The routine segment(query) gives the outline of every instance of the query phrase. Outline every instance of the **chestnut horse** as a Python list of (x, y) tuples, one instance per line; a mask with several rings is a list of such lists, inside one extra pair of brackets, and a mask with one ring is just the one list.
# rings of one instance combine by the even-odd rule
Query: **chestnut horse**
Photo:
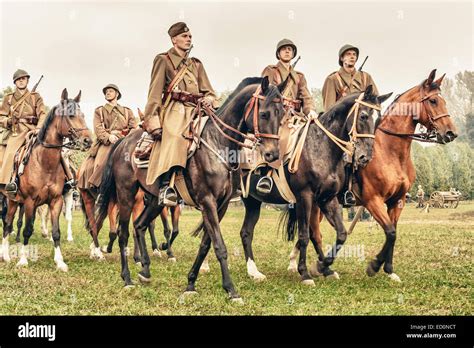
[[(10, 262), (8, 236), (12, 232), (14, 215), (20, 202), (24, 204), (26, 222), (23, 231), (23, 245), (20, 252), (20, 259), (17, 266), (28, 266), (26, 248), (33, 231), (36, 209), (43, 204), (47, 204), (51, 212), (52, 234), (54, 245), (54, 260), (58, 269), (66, 272), (68, 268), (63, 259), (60, 248), (60, 230), (59, 219), (63, 203), (62, 195), (65, 179), (65, 173), (61, 164), (61, 149), (65, 146), (84, 151), (91, 147), (92, 141), (91, 135), (79, 106), (81, 92), (73, 99), (68, 99), (68, 92), (64, 88), (61, 98), (61, 102), (52, 108), (39, 132), (32, 148), (30, 156), (23, 173), (19, 178), (19, 190), (17, 196), (13, 199), (8, 198), (7, 211), (3, 228), (2, 254), (4, 261)], [(64, 146), (64, 138), (69, 138), (70, 142)]]
[[(369, 263), (366, 271), (369, 276), (374, 276), (380, 269), (382, 265), (385, 273), (394, 281), (400, 281), (400, 277), (393, 272), (393, 257), (397, 228), (397, 223), (405, 204), (406, 194), (414, 182), (416, 173), (410, 154), (412, 140), (445, 144), (451, 142), (457, 137), (456, 128), (448, 113), (445, 100), (441, 97), (441, 84), (445, 74), (435, 81), (436, 69), (433, 69), (426, 80), (398, 96), (387, 109), (382, 118), (378, 119), (376, 123), (375, 142), (373, 150), (373, 158), (366, 167), (361, 169), (357, 174), (361, 182), (361, 186), (355, 187), (358, 205), (363, 205), (374, 217), (384, 230), (386, 238), (384, 245), (374, 260)], [(319, 258), (317, 265), (311, 267), (313, 275), (318, 274), (324, 267), (324, 262), (322, 250), (322, 238), (319, 224), (322, 218), (319, 213), (319, 208), (315, 207), (312, 213), (311, 230), (311, 239)], [(290, 263), (289, 270), (296, 271), (296, 256), (299, 250), (296, 245), (290, 256)], [(427, 133), (414, 133), (418, 123), (427, 128)]]

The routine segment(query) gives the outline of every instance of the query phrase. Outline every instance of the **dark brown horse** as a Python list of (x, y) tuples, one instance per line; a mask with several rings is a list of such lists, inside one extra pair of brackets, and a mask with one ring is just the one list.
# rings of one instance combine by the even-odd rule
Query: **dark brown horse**
[[(315, 120), (309, 121), (307, 134), (299, 163), (299, 168), (297, 172), (290, 174), (286, 165), (284, 169), (289, 186), (296, 199), (296, 207), (288, 210), (284, 215), (287, 219), (287, 231), (289, 239), (293, 239), (297, 226), (298, 230), (298, 244), (301, 250), (298, 268), (303, 284), (314, 285), (306, 266), (306, 259), (305, 250), (309, 240), (309, 226), (312, 207), (318, 204), (322, 207), (325, 215), (337, 232), (337, 240), (334, 248), (335, 252), (325, 257), (329, 264), (333, 262), (340, 247), (344, 244), (346, 237), (346, 232), (342, 219), (342, 213), (338, 200), (338, 196), (344, 189), (346, 178), (346, 162), (343, 157), (347, 154), (355, 167), (364, 167), (369, 162), (372, 152), (374, 125), (373, 113), (380, 109), (380, 104), (390, 97), (391, 93), (383, 96), (373, 95), (371, 84), (363, 94), (357, 93), (346, 96), (325, 113), (321, 115)], [(245, 218), (241, 231), (241, 237), (244, 248), (248, 275), (258, 282), (266, 278), (259, 270), (255, 264), (252, 246), (253, 234), (255, 226), (258, 221), (262, 202), (281, 204), (287, 203), (275, 187), (269, 194), (261, 194), (255, 188), (260, 176), (252, 173), (249, 196), (243, 199), (245, 207)]]
[(36, 209), (40, 206), (47, 203), (51, 212), (52, 236), (54, 243), (54, 260), (59, 270), (67, 271), (67, 266), (64, 262), (60, 248), (60, 233), (59, 218), (63, 204), (62, 194), (65, 180), (65, 174), (61, 162), (61, 149), (65, 146), (63, 142), (65, 138), (71, 139), (67, 147), (83, 150), (89, 149), (92, 143), (91, 134), (85, 123), (84, 116), (79, 106), (81, 92), (73, 99), (68, 99), (68, 93), (65, 88), (62, 93), (60, 104), (53, 107), (47, 116), (43, 125), (39, 132), (31, 152), (30, 157), (19, 180), (19, 191), (14, 200), (8, 198), (8, 208), (3, 229), (3, 235), (2, 252), (4, 261), (10, 262), (8, 237), (13, 227), (13, 219), (19, 203), (24, 204), (26, 222), (23, 231), (23, 244), (20, 254), (20, 259), (17, 265), (24, 266), (28, 264), (26, 252), (26, 248), (33, 231)]
[[(189, 160), (184, 175), (191, 198), (202, 213), (203, 221), (195, 232), (205, 229), (197, 257), (188, 275), (187, 293), (195, 293), (195, 284), (201, 265), (209, 250), (212, 242), (214, 250), (221, 267), (223, 287), (233, 301), (242, 301), (234, 287), (230, 275), (227, 262), (227, 252), (219, 224), (225, 213), (231, 198), (240, 180), (239, 164), (223, 157), (221, 153), (237, 154), (240, 150), (245, 132), (254, 132), (260, 151), (267, 161), (271, 162), (279, 157), (278, 142), (278, 132), (280, 123), (284, 113), (281, 95), (281, 90), (285, 84), (278, 86), (269, 85), (268, 78), (246, 78), (219, 109), (215, 118), (208, 121), (200, 137), (201, 145)], [(138, 130), (132, 132), (114, 148), (108, 160), (101, 187), (101, 193), (110, 199), (116, 196), (119, 204), (120, 227), (119, 240), (122, 264), (122, 277), (127, 287), (132, 284), (125, 250), (129, 238), (128, 226), (136, 192), (141, 187), (146, 191), (149, 197), (144, 211), (134, 223), (138, 238), (142, 257), (142, 269), (139, 273), (139, 279), (146, 283), (151, 281), (150, 260), (146, 250), (145, 233), (147, 226), (162, 211), (163, 206), (158, 205), (158, 185), (145, 185), (146, 170), (136, 168), (129, 158), (143, 132)], [(106, 215), (107, 199), (104, 199), (99, 212)], [(246, 110), (252, 110), (249, 117), (243, 117)]]
[[(420, 84), (399, 95), (376, 123), (375, 141), (373, 158), (370, 163), (357, 173), (361, 185), (355, 188), (358, 205), (362, 205), (367, 208), (384, 230), (386, 239), (382, 249), (367, 267), (367, 274), (372, 277), (379, 271), (382, 265), (385, 272), (393, 281), (400, 281), (399, 276), (393, 272), (393, 256), (396, 237), (397, 223), (405, 204), (406, 194), (415, 180), (415, 170), (410, 154), (412, 140), (435, 142), (442, 144), (449, 143), (457, 137), (456, 128), (448, 113), (445, 100), (441, 97), (441, 84), (445, 74), (435, 81), (436, 70), (432, 70), (427, 79)], [(319, 224), (321, 219), (318, 207), (312, 211), (311, 238), (319, 257), (318, 267), (312, 267), (314, 275), (320, 272), (324, 264), (322, 250), (322, 239)], [(298, 245), (290, 256), (290, 269), (294, 269), (294, 258), (298, 250)], [(427, 128), (427, 133), (415, 133), (418, 123)]]

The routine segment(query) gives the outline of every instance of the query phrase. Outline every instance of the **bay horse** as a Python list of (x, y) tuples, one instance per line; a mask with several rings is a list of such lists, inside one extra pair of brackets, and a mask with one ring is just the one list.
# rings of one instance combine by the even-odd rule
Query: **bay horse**
[[(375, 140), (372, 159), (366, 167), (361, 169), (357, 174), (360, 185), (355, 187), (357, 204), (366, 207), (383, 229), (386, 237), (385, 242), (381, 250), (369, 264), (366, 270), (367, 275), (371, 277), (375, 275), (383, 265), (384, 272), (394, 281), (401, 282), (400, 278), (393, 270), (393, 257), (398, 221), (405, 204), (406, 196), (415, 179), (416, 173), (410, 154), (412, 140), (445, 144), (454, 140), (457, 136), (457, 130), (447, 110), (446, 103), (441, 94), (441, 85), (445, 74), (435, 81), (436, 69), (434, 69), (424, 81), (396, 97), (376, 123)], [(312, 211), (311, 227), (311, 239), (320, 260), (312, 268), (314, 275), (320, 273), (323, 261), (322, 246), (322, 238), (319, 224), (322, 218), (317, 207)], [(294, 269), (294, 259), (299, 249), (297, 244), (290, 256), (290, 263), (289, 270)], [(424, 133), (415, 133), (418, 124), (423, 125), (428, 130)]]
[[(189, 159), (184, 174), (185, 182), (192, 199), (202, 214), (203, 221), (194, 232), (196, 236), (203, 228), (202, 238), (197, 257), (188, 275), (188, 283), (185, 294), (195, 293), (195, 284), (201, 265), (209, 250), (212, 242), (216, 256), (221, 266), (223, 288), (228, 294), (231, 301), (243, 302), (234, 286), (229, 272), (227, 260), (228, 255), (219, 224), (227, 209), (232, 195), (240, 181), (240, 164), (223, 157), (220, 151), (236, 155), (241, 149), (245, 137), (253, 139), (254, 145), (269, 163), (279, 158), (278, 141), (279, 126), (284, 114), (281, 92), (286, 83), (276, 86), (270, 85), (267, 77), (262, 78), (256, 77), (243, 80), (214, 115), (211, 109), (206, 112), (211, 115), (204, 128), (199, 140), (200, 144), (193, 156)], [(148, 225), (164, 208), (158, 204), (158, 184), (146, 185), (146, 170), (134, 168), (133, 161), (128, 160), (141, 136), (142, 131), (135, 131), (126, 136), (110, 155), (101, 186), (101, 193), (110, 198), (116, 195), (119, 206), (120, 224), (119, 243), (121, 251), (122, 270), (121, 275), (126, 287), (132, 285), (125, 249), (128, 242), (128, 228), (135, 195), (139, 187), (143, 188), (150, 198), (144, 210), (134, 224), (142, 257), (142, 269), (138, 275), (140, 281), (146, 283), (151, 281), (149, 257), (147, 253), (144, 235)], [(105, 198), (98, 212), (106, 215), (107, 204)], [(253, 132), (254, 136), (245, 135)]]
[[(63, 204), (62, 194), (65, 180), (65, 174), (61, 162), (61, 149), (66, 146), (84, 151), (91, 147), (92, 141), (91, 134), (86, 125), (85, 118), (79, 106), (81, 92), (73, 99), (69, 99), (67, 89), (63, 89), (60, 103), (52, 108), (48, 114), (41, 128), (33, 145), (30, 156), (23, 173), (19, 178), (19, 190), (17, 196), (13, 199), (8, 198), (7, 211), (3, 228), (2, 253), (4, 262), (10, 262), (8, 237), (12, 230), (15, 211), (20, 203), (24, 203), (25, 213), (25, 226), (23, 230), (23, 243), (20, 253), (20, 259), (16, 266), (28, 266), (26, 248), (33, 231), (36, 209), (43, 204), (47, 204), (51, 212), (52, 234), (54, 245), (54, 260), (59, 270), (67, 272), (68, 268), (63, 259), (60, 247), (60, 231), (59, 218)], [(69, 145), (64, 145), (63, 140), (68, 137), (70, 141)]]
[[(288, 172), (288, 164), (284, 168), (288, 184), (296, 199), (296, 207), (290, 209), (283, 213), (281, 222), (286, 221), (286, 230), (289, 240), (293, 239), (297, 227), (298, 231), (298, 244), (301, 250), (298, 268), (303, 284), (313, 286), (314, 282), (307, 270), (305, 250), (309, 240), (309, 225), (312, 207), (318, 204), (322, 207), (324, 214), (337, 233), (337, 240), (334, 248), (334, 252), (326, 257), (328, 265), (334, 262), (337, 252), (346, 240), (346, 231), (342, 218), (342, 211), (338, 201), (338, 196), (345, 187), (347, 162), (343, 160), (343, 156), (348, 155), (356, 167), (365, 167), (371, 158), (373, 141), (374, 121), (372, 114), (380, 110), (380, 104), (390, 97), (391, 93), (379, 96), (372, 93), (373, 89), (370, 84), (364, 93), (353, 93), (343, 98), (325, 113), (321, 114), (316, 120), (309, 119), (308, 130), (301, 155), (298, 170), (294, 173)], [(277, 204), (283, 204), (287, 203), (282, 197), (275, 186), (269, 194), (261, 194), (255, 188), (260, 176), (252, 173), (250, 184), (250, 190), (247, 198), (242, 198), (245, 208), (245, 218), (240, 232), (245, 254), (248, 275), (255, 281), (260, 281), (266, 278), (258, 269), (256, 265), (252, 248), (253, 233), (259, 218), (262, 202)], [(352, 151), (333, 140), (334, 136), (352, 146)]]
[[(84, 225), (86, 229), (92, 237), (92, 243), (90, 247), (90, 258), (102, 261), (105, 260), (103, 253), (111, 253), (114, 242), (117, 237), (118, 227), (118, 208), (115, 200), (108, 200), (107, 214), (100, 214), (96, 217), (95, 213), (97, 209), (96, 200), (98, 195), (97, 191), (87, 188), (79, 188), (81, 200), (81, 207), (84, 217)], [(160, 247), (165, 248), (162, 250), (167, 250), (168, 259), (172, 262), (176, 261), (171, 249), (167, 249), (168, 243), (157, 244), (154, 231), (155, 225), (155, 221), (150, 221), (149, 229), (152, 245), (153, 254), (157, 256), (161, 257)], [(100, 247), (98, 237), (107, 216), (109, 220), (109, 241), (107, 246)], [(135, 204), (133, 210), (134, 218), (137, 218), (144, 208), (144, 195), (142, 191), (138, 191), (135, 198)], [(180, 209), (175, 207), (171, 209), (173, 218), (173, 236), (172, 240), (174, 240), (179, 232), (178, 227)], [(165, 238), (168, 238), (171, 234), (167, 218), (167, 210), (163, 210), (161, 214), (161, 218), (163, 222)], [(139, 255), (138, 244), (135, 242), (134, 255), (135, 262), (139, 262)], [(81, 177), (88, 164), (86, 159), (82, 164), (79, 170), (79, 175)]]

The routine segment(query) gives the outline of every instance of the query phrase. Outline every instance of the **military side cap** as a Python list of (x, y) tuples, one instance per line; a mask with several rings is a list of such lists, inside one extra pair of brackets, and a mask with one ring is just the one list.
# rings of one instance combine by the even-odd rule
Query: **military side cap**
[(295, 57), (297, 53), (297, 48), (296, 46), (291, 40), (287, 39), (282, 39), (282, 40), (278, 42), (276, 50), (276, 56), (278, 60), (279, 58), (278, 54), (280, 49), (286, 46), (290, 46), (293, 48), (294, 52), (293, 58), (294, 57)]
[(118, 93), (118, 95), (117, 100), (121, 98), (121, 93), (117, 85), (113, 84), (109, 84), (103, 88), (103, 92), (105, 96), (106, 92), (106, 90), (109, 88), (111, 88), (117, 91)]
[(172, 38), (178, 35), (189, 31), (189, 29), (186, 24), (187, 23), (181, 22), (177, 22), (170, 27), (168, 31), (169, 36)]
[(354, 46), (349, 44), (346, 44), (340, 48), (339, 53), (339, 57), (338, 62), (341, 67), (343, 65), (341, 59), (345, 52), (349, 50), (355, 50), (358, 58), (359, 56), (359, 50), (358, 48)]
[(21, 78), (24, 77), (30, 78), (30, 76), (25, 70), (19, 69), (14, 73), (13, 78), (13, 82), (17, 81), (16, 80)]

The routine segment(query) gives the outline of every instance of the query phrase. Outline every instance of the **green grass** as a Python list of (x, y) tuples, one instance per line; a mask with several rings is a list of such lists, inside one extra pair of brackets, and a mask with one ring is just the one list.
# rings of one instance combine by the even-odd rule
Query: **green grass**
[[(90, 237), (83, 228), (81, 212), (75, 212), (73, 244), (65, 240), (65, 221), (62, 219), (62, 252), (69, 269), (68, 273), (57, 272), (53, 259), (52, 243), (42, 238), (37, 221), (36, 231), (30, 241), (38, 249), (38, 261), (31, 261), (26, 269), (15, 268), (18, 258), (13, 258), (11, 264), (0, 263), (0, 315), (262, 315), (473, 315), (472, 266), (474, 220), (474, 203), (462, 202), (457, 209), (432, 209), (429, 214), (421, 213), (410, 204), (404, 211), (399, 224), (394, 259), (394, 270), (402, 279), (401, 283), (392, 282), (382, 271), (374, 278), (366, 277), (365, 270), (367, 263), (380, 249), (384, 240), (383, 230), (367, 222), (359, 223), (346, 242), (347, 250), (358, 247), (364, 254), (337, 258), (333, 268), (342, 276), (339, 281), (317, 278), (315, 288), (300, 284), (298, 275), (287, 273), (288, 256), (293, 244), (285, 241), (276, 231), (279, 212), (264, 208), (255, 232), (254, 247), (258, 268), (268, 277), (264, 283), (254, 283), (247, 275), (239, 233), (244, 211), (239, 207), (230, 208), (221, 225), (229, 256), (231, 276), (238, 291), (245, 302), (244, 306), (231, 303), (221, 287), (221, 273), (213, 251), (210, 260), (211, 272), (200, 276), (196, 282), (199, 295), (185, 298), (181, 296), (187, 282), (187, 275), (196, 254), (200, 239), (190, 237), (189, 232), (199, 222), (200, 212), (185, 210), (180, 222), (181, 232), (173, 247), (178, 261), (174, 264), (152, 256), (152, 281), (150, 285), (138, 285), (132, 289), (123, 289), (117, 243), (105, 262), (89, 260)], [(335, 233), (325, 221), (322, 227), (325, 245), (334, 241)], [(129, 258), (132, 278), (137, 283), (138, 267)], [(101, 245), (108, 241), (108, 231), (105, 227), (100, 234)], [(161, 224), (157, 229), (158, 240), (163, 241)], [(316, 258), (311, 246), (309, 262)]]

